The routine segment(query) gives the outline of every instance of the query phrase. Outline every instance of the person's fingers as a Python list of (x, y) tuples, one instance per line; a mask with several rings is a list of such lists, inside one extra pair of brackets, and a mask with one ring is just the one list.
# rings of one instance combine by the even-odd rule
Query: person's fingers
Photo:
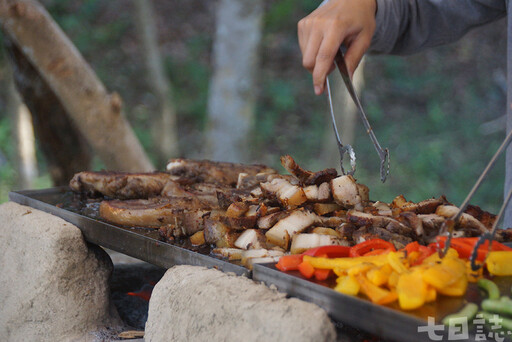
[(322, 42), (323, 35), (322, 31), (316, 30), (310, 34), (307, 43), (305, 50), (303, 53), (303, 65), (308, 71), (313, 72), (315, 65), (316, 61), (316, 57)]
[(334, 58), (336, 53), (344, 38), (343, 34), (333, 32), (323, 38), (316, 57), (315, 64), (313, 72), (313, 81), (315, 93), (316, 95), (320, 95), (324, 91), (325, 79), (329, 71), (333, 69)]
[(302, 18), (298, 23), (297, 28), (297, 32), (300, 50), (303, 55), (306, 47), (307, 39), (307, 18)]
[(359, 64), (362, 58), (369, 47), (371, 41), (371, 37), (366, 34), (362, 33), (355, 37), (348, 47), (347, 51), (345, 55), (345, 60), (351, 79), (355, 70)]

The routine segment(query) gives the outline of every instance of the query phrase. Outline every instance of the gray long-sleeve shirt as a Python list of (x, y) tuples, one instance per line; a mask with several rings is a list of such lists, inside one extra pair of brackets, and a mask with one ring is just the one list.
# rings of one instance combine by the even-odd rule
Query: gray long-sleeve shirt
[[(502, 18), (508, 14), (507, 69), (507, 132), (512, 131), (512, 20), (511, 1), (507, 0), (377, 0), (376, 29), (372, 41), (370, 51), (395, 54), (410, 54), (426, 48), (452, 42), (460, 38), (471, 29)], [(506, 164), (505, 195), (512, 186), (512, 146), (507, 149)], [(512, 203), (510, 203), (505, 213), (503, 227), (512, 227)]]

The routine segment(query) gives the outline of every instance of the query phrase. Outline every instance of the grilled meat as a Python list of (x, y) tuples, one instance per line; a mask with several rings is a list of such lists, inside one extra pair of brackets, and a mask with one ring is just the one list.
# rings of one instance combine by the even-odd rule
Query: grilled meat
[(337, 171), (332, 168), (327, 169), (314, 173), (310, 171), (304, 169), (299, 166), (291, 156), (285, 155), (280, 158), (281, 163), (284, 168), (294, 176), (297, 178), (301, 185), (320, 185), (321, 183), (328, 182), (337, 177)]
[(162, 172), (142, 173), (108, 172), (110, 171), (90, 172), (86, 172), (76, 173), (70, 182), (70, 188), (75, 191), (80, 192), (84, 192), (91, 196), (101, 195), (119, 199), (138, 199), (136, 198), (146, 199), (152, 197), (159, 196), (166, 185), (174, 182), (173, 178), (170, 174)]
[(227, 186), (236, 187), (240, 173), (245, 173), (249, 175), (255, 175), (261, 173), (277, 173), (277, 171), (264, 165), (247, 165), (224, 162), (217, 162), (205, 160), (200, 161), (183, 159), (171, 159), (168, 163), (166, 169), (171, 174), (182, 178), (194, 180), (195, 183), (211, 183), (229, 185)]
[[(292, 253), (323, 244), (354, 244), (373, 238), (380, 238), (391, 242), (399, 249), (413, 240), (425, 244), (432, 242), (446, 220), (456, 214), (458, 208), (450, 204), (444, 196), (415, 203), (408, 201), (401, 195), (396, 197), (392, 203), (369, 202), (369, 189), (364, 185), (358, 184), (352, 176), (337, 176), (336, 171), (331, 169), (315, 173), (303, 169), (289, 156), (283, 156), (280, 161), (292, 175), (280, 175), (273, 169), (258, 165), (246, 165), (177, 159), (171, 160), (168, 166), (169, 172), (142, 173), (84, 172), (77, 174), (70, 183), (73, 190), (118, 199), (103, 201), (100, 206), (100, 216), (109, 222), (121, 225), (159, 228), (161, 236), (169, 241), (177, 237), (193, 236), (191, 241), (197, 245), (205, 243), (217, 247), (216, 253), (230, 259), (237, 259), (248, 265), (272, 259), (289, 249), (291, 245)], [(468, 206), (453, 236), (476, 236), (488, 231), (496, 217), (475, 206)], [(512, 230), (498, 230), (496, 240), (502, 241), (512, 241)]]
[(111, 223), (126, 226), (134, 226), (154, 228), (159, 228), (163, 226), (167, 226), (178, 230), (172, 232), (174, 236), (189, 236), (204, 228), (204, 216), (210, 213), (209, 207), (200, 203), (196, 199), (189, 197), (181, 198), (157, 198), (145, 200), (140, 199), (136, 200), (120, 200), (102, 201), (99, 210), (101, 218)]

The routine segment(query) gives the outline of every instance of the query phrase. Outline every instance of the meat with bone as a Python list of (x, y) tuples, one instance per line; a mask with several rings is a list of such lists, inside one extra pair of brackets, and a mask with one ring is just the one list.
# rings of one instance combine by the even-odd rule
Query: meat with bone
[(321, 183), (328, 182), (337, 177), (337, 171), (332, 168), (327, 169), (314, 173), (310, 171), (304, 169), (299, 166), (292, 157), (288, 155), (283, 155), (280, 160), (283, 167), (294, 176), (298, 179), (301, 185), (320, 185)]
[(167, 173), (161, 172), (141, 173), (112, 172), (108, 171), (90, 172), (80, 172), (74, 175), (70, 182), (70, 187), (73, 191), (80, 192), (84, 192), (89, 195), (94, 196), (99, 194), (113, 198), (122, 199), (138, 199), (136, 198), (146, 199), (152, 197), (159, 196), (167, 183), (173, 182), (174, 177)]
[(200, 203), (196, 199), (189, 197), (181, 198), (157, 198), (145, 200), (141, 199), (135, 200), (120, 200), (102, 201), (99, 208), (99, 212), (102, 219), (112, 223), (124, 226), (134, 226), (154, 228), (170, 225), (178, 230), (174, 235), (180, 235), (189, 236), (204, 228), (204, 216), (210, 213), (209, 207)]
[(224, 162), (217, 162), (205, 160), (171, 159), (168, 163), (166, 169), (171, 174), (182, 178), (193, 179), (197, 183), (214, 183), (228, 185), (234, 187), (236, 186), (240, 173), (245, 173), (249, 175), (255, 175), (261, 173), (277, 173), (277, 171), (264, 165), (248, 165)]

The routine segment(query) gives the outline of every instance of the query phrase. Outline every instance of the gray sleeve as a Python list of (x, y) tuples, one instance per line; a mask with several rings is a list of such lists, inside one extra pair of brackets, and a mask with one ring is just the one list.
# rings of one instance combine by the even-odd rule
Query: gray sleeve
[(377, 0), (376, 28), (369, 51), (384, 53), (399, 54), (410, 54), (425, 48), (452, 42), (460, 38), (472, 28), (482, 25), (506, 16), (506, 0)]

